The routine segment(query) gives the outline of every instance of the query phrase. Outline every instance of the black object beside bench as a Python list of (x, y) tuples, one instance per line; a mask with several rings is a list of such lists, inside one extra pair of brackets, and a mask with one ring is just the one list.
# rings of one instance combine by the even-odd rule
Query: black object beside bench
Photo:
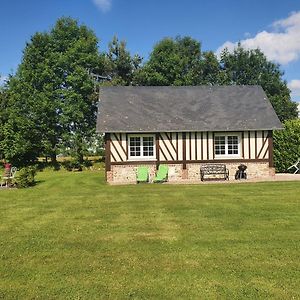
[[(225, 164), (205, 164), (200, 167), (200, 171), (201, 181), (205, 180), (206, 179), (220, 179), (229, 180), (229, 170), (227, 169)], [(211, 175), (221, 175), (217, 177), (211, 177)], [(208, 177), (208, 178), (206, 177), (207, 175)]]

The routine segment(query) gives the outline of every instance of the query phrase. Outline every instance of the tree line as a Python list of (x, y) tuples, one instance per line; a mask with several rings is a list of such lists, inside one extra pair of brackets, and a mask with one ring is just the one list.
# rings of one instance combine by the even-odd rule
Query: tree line
[[(144, 85), (148, 86), (219, 85), (261, 85), (265, 91), (281, 121), (297, 118), (297, 104), (290, 99), (290, 92), (279, 65), (269, 61), (260, 49), (252, 50), (244, 49), (239, 45), (232, 53), (225, 49), (218, 58), (213, 51), (202, 51), (200, 42), (190, 37), (164, 38), (155, 45), (146, 61), (138, 54), (131, 54), (126, 47), (125, 41), (121, 41), (115, 36), (109, 44), (107, 51), (100, 51), (97, 37), (91, 29), (71, 18), (60, 18), (49, 32), (36, 32), (25, 46), (22, 59), (15, 74), (11, 74), (8, 81), (0, 91), (0, 155), (18, 166), (31, 164), (40, 156), (49, 157), (54, 164), (58, 153), (67, 153), (81, 164), (89, 148), (102, 138), (95, 133), (98, 95), (95, 91), (95, 85)], [(95, 83), (90, 75), (92, 73), (111, 79)]]

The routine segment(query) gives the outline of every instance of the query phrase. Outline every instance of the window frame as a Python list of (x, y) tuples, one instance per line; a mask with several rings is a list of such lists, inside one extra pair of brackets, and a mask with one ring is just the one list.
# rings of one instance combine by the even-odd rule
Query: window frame
[[(214, 156), (216, 158), (220, 158), (224, 159), (229, 158), (227, 159), (234, 158), (241, 158), (241, 133), (235, 132), (217, 132), (219, 133), (214, 133), (214, 148), (213, 146)], [(238, 140), (238, 144), (237, 142), (238, 148), (238, 153), (236, 154), (229, 154), (228, 152), (229, 148), (228, 139), (229, 136), (236, 136)], [(219, 136), (224, 136), (225, 138), (225, 154), (216, 154), (216, 142), (215, 138)]]
[[(155, 135), (153, 134), (128, 134), (127, 145), (128, 160), (132, 161), (147, 160), (156, 160), (156, 148)], [(132, 138), (133, 137), (139, 137), (140, 139), (140, 156), (131, 156), (130, 153), (130, 138)], [(153, 139), (153, 155), (151, 156), (144, 156), (144, 143), (143, 138), (145, 138), (146, 137), (152, 137)]]

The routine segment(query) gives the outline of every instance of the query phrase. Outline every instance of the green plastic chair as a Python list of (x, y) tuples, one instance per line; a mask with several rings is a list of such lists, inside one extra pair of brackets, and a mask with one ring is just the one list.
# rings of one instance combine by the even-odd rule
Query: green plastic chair
[(153, 182), (158, 183), (166, 182), (168, 177), (168, 166), (166, 165), (160, 165), (155, 177), (153, 181)]
[(150, 181), (149, 180), (149, 171), (147, 167), (138, 167), (137, 170), (137, 183), (146, 182)]

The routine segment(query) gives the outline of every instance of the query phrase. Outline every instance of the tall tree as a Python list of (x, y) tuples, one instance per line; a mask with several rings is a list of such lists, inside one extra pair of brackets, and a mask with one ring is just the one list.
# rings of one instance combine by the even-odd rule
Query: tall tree
[[(9, 86), (14, 88), (9, 90), (6, 86), (1, 95), (1, 125), (0, 148), (1, 156), (15, 165), (20, 166), (34, 161), (39, 153), (41, 146), (40, 134), (35, 122), (35, 119), (30, 111), (28, 103), (30, 101), (24, 101), (21, 95), (21, 91), (15, 79), (10, 77)], [(24, 96), (26, 92), (22, 91), (22, 95)], [(27, 95), (29, 97), (30, 89)]]
[(169, 85), (174, 85), (179, 86), (186, 85), (215, 84), (217, 79), (216, 73), (219, 71), (218, 65), (218, 61), (213, 52), (201, 52), (201, 43), (190, 37), (176, 37), (175, 39), (171, 38), (166, 38), (157, 43), (154, 47), (149, 59), (139, 71), (135, 75), (134, 83), (138, 85), (154, 85), (158, 86)]
[[(94, 85), (87, 72), (103, 73), (104, 67), (104, 56), (98, 53), (98, 42), (94, 33), (84, 25), (80, 25), (74, 20), (70, 18), (60, 18), (50, 32), (35, 34), (25, 48), (23, 58), (15, 77), (10, 83), (11, 105), (19, 116), (25, 118), (29, 116), (39, 134), (39, 152), (49, 156), (55, 161), (58, 147), (62, 145), (75, 148), (79, 161), (83, 160), (83, 144), (95, 130), (96, 110), (97, 97), (93, 93)], [(22, 108), (26, 106), (26, 111)]]
[(297, 118), (297, 106), (295, 102), (291, 101), (290, 96), (290, 92), (285, 81), (281, 78), (284, 74), (280, 69), (279, 65), (267, 60), (266, 56), (259, 49), (251, 50), (244, 49), (239, 45), (231, 54), (226, 48), (222, 53), (220, 63), (221, 70), (220, 75), (222, 85), (223, 84), (252, 85), (261, 85), (271, 102), (280, 120), (283, 121), (289, 119)]
[(106, 72), (112, 79), (110, 83), (112, 85), (131, 85), (133, 78), (134, 74), (140, 67), (142, 59), (138, 54), (131, 56), (130, 52), (126, 48), (126, 41), (120, 41), (115, 35), (112, 40), (109, 44), (109, 48), (106, 57)]
[(56, 110), (58, 116), (62, 134), (60, 138), (64, 145), (73, 149), (76, 154), (76, 158), (81, 162), (83, 161), (84, 148), (87, 138), (88, 140), (95, 131), (96, 115), (96, 109), (97, 95), (93, 93), (94, 85), (87, 72), (87, 70), (100, 74), (104, 72), (104, 59), (102, 55), (99, 55), (97, 38), (93, 32), (85, 26), (79, 26), (77, 22), (69, 18), (64, 18), (59, 20), (51, 32), (51, 43), (56, 63), (53, 67), (59, 79), (58, 99), (58, 104)]
[(217, 84), (221, 84), (222, 81), (220, 77), (220, 65), (218, 60), (215, 54), (211, 51), (206, 51), (208, 52), (203, 52), (203, 57), (201, 63), (201, 84), (206, 84), (212, 85)]
[(1, 160), (4, 156), (4, 153), (2, 145), (1, 145), (4, 139), (4, 125), (6, 124), (7, 120), (7, 110), (8, 94), (7, 89), (1, 86), (0, 87), (0, 156)]

